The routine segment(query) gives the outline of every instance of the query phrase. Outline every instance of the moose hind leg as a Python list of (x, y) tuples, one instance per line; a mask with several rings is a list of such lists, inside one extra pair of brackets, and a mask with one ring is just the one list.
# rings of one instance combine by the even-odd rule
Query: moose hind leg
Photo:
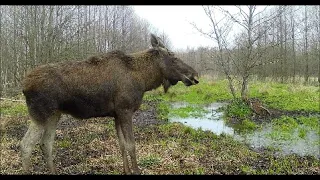
[(120, 150), (122, 156), (124, 172), (125, 174), (129, 174), (131, 173), (128, 163), (127, 152), (125, 146), (125, 139), (122, 131), (121, 128), (120, 120), (117, 117), (115, 120), (115, 124), (118, 137), (119, 142)]
[(134, 113), (126, 113), (128, 114), (124, 114), (120, 119), (121, 130), (122, 130), (124, 136), (125, 142), (125, 148), (128, 152), (131, 159), (132, 167), (134, 175), (135, 174), (141, 174), (141, 170), (138, 168), (136, 156), (135, 141), (133, 133), (132, 124), (132, 114)]
[(54, 114), (49, 118), (48, 117), (47, 121), (44, 126), (45, 130), (43, 136), (41, 140), (40, 147), (43, 153), (44, 159), (47, 164), (50, 173), (54, 174), (56, 173), (56, 169), (54, 165), (53, 160), (52, 153), (54, 140), (57, 124), (61, 116), (61, 113), (58, 112)]
[(44, 131), (44, 127), (40, 124), (32, 120), (27, 131), (20, 144), (22, 163), (22, 164), (24, 171), (29, 172), (30, 172), (30, 157), (33, 149), (42, 136)]

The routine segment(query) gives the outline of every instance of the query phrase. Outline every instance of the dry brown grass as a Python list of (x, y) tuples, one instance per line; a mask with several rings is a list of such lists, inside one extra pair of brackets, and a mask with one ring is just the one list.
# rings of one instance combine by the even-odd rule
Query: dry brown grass
[[(235, 141), (231, 137), (221, 136), (217, 136), (210, 132), (205, 132), (198, 130), (193, 130), (177, 123), (166, 124), (143, 126), (135, 126), (134, 131), (136, 139), (136, 143), (138, 162), (143, 174), (253, 174), (287, 174), (285, 173), (294, 174), (300, 173), (305, 174), (320, 174), (319, 165), (319, 159), (308, 157), (303, 157), (289, 156), (274, 158), (272, 152), (265, 151), (259, 152), (255, 152), (251, 150), (245, 145)], [(54, 146), (54, 155), (57, 168), (58, 174), (122, 174), (122, 160), (115, 131), (114, 124), (111, 118), (99, 118), (84, 120), (76, 120), (69, 116), (63, 116), (58, 126), (56, 139)], [(19, 150), (19, 142), (27, 130), (27, 126), (30, 122), (28, 116), (13, 116), (1, 118), (1, 145), (0, 174), (23, 174)], [(43, 161), (39, 146), (36, 147), (32, 155), (33, 174), (44, 174), (48, 173), (47, 169)]]

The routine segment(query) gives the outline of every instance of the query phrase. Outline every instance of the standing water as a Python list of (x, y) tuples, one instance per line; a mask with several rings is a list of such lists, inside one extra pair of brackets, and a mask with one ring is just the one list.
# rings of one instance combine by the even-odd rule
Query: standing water
[[(217, 112), (217, 109), (226, 105), (226, 103), (213, 103), (204, 107), (207, 112), (203, 117), (189, 117), (185, 118), (177, 117), (173, 117), (169, 115), (169, 121), (172, 122), (180, 122), (188, 126), (195, 128), (195, 129), (200, 128), (203, 130), (208, 130), (213, 132), (218, 135), (222, 133), (233, 135), (234, 133), (234, 129), (226, 125), (222, 117), (223, 116), (223, 112)], [(185, 103), (177, 102), (179, 103), (172, 103), (172, 107), (175, 108), (180, 108), (185, 107), (189, 104)]]
[[(297, 134), (292, 134), (294, 140), (272, 140), (268, 135), (273, 130), (271, 124), (266, 124), (262, 129), (249, 133), (244, 133), (238, 134), (233, 128), (228, 126), (223, 119), (223, 112), (216, 111), (221, 107), (227, 105), (227, 103), (213, 103), (203, 107), (207, 112), (201, 117), (188, 117), (184, 118), (175, 116), (169, 112), (169, 122), (179, 122), (185, 125), (196, 129), (200, 128), (203, 130), (208, 130), (218, 135), (223, 133), (234, 137), (234, 139), (239, 141), (250, 145), (254, 149), (266, 147), (273, 147), (277, 149), (280, 154), (297, 154), (303, 156), (308, 155), (315, 156), (320, 158), (319, 140), (319, 136), (316, 132), (312, 131), (308, 132), (305, 138), (299, 138)], [(173, 109), (183, 108), (188, 106), (188, 103), (176, 102), (171, 104)]]

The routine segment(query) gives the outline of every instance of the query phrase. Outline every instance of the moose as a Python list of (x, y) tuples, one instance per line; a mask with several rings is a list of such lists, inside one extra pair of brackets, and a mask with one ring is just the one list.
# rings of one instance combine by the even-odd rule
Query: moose
[[(198, 73), (191, 67), (175, 56), (173, 52), (168, 50), (157, 36), (151, 33), (150, 38), (152, 47), (143, 51), (127, 54), (121, 51), (117, 50), (93, 56), (81, 61), (73, 61), (54, 63), (38, 66), (28, 73), (23, 82), (23, 91), (31, 120), (31, 122), (26, 133), (20, 143), (21, 156), (23, 169), (26, 172), (30, 172), (30, 158), (32, 151), (36, 144), (40, 142), (40, 148), (43, 154), (45, 162), (51, 174), (55, 174), (56, 170), (52, 157), (53, 146), (57, 124), (62, 114), (68, 114), (77, 119), (86, 119), (96, 117), (113, 117), (115, 121), (115, 126), (116, 130), (123, 163), (123, 169), (125, 174), (142, 174), (137, 164), (135, 141), (132, 126), (132, 117), (136, 110), (138, 110), (145, 92), (159, 87), (163, 85), (166, 92), (170, 86), (177, 84), (180, 80), (187, 86), (198, 84)], [(131, 159), (131, 171), (128, 162), (128, 157), (127, 152)]]

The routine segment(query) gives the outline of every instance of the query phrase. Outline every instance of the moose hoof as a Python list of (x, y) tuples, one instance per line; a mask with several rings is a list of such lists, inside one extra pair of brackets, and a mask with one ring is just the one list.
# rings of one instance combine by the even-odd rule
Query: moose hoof
[(141, 175), (141, 170), (139, 169), (135, 169), (134, 171), (133, 169), (133, 174), (136, 175)]
[(29, 173), (29, 175), (33, 173), (31, 172), (33, 171), (24, 169), (23, 172), (23, 174), (28, 175)]
[(57, 171), (55, 167), (54, 167), (50, 169), (50, 174), (54, 175), (57, 174)]

